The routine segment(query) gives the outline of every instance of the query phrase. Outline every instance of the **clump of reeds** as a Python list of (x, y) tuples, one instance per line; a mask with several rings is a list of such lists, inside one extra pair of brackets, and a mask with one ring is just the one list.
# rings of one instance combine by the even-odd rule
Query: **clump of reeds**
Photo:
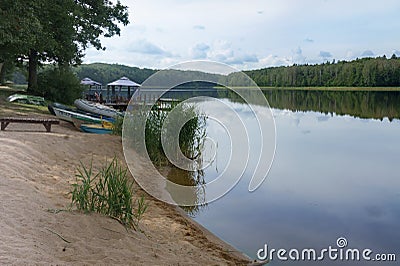
[(118, 135), (121, 136), (122, 134), (123, 125), (124, 117), (121, 116), (117, 116), (114, 121), (113, 124), (112, 128), (112, 132), (114, 135)]
[[(127, 169), (120, 166), (115, 156), (112, 161), (101, 169), (98, 173), (94, 174), (93, 171), (92, 163), (88, 166), (82, 165), (77, 169), (76, 182), (73, 186), (71, 206), (76, 206), (77, 209), (86, 212), (97, 212), (111, 217), (119, 221), (126, 226), (137, 229), (140, 221), (148, 207), (143, 196), (134, 201), (132, 191), (133, 181), (129, 180), (127, 173)], [(136, 207), (134, 210), (134, 203), (136, 203)]]
[[(173, 125), (183, 125), (179, 133), (179, 146), (172, 148), (179, 149), (183, 154), (183, 155), (190, 159), (194, 159), (199, 157), (206, 134), (205, 130), (206, 116), (198, 111), (195, 106), (185, 105), (177, 105), (175, 112), (176, 115), (168, 121)], [(152, 162), (160, 166), (163, 165), (168, 165), (169, 161), (165, 154), (162, 146), (161, 137), (163, 126), (168, 116), (168, 111), (162, 111), (152, 110), (148, 115), (146, 123), (145, 134), (145, 141), (148, 154)], [(183, 121), (187, 121), (187, 118), (191, 118), (185, 124)], [(164, 132), (168, 136), (168, 132)]]

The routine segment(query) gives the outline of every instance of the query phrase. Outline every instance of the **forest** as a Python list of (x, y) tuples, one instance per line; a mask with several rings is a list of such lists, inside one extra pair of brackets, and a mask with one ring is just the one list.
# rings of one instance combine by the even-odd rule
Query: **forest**
[(130, 67), (128, 66), (117, 64), (94, 63), (92, 64), (83, 64), (73, 69), (73, 70), (77, 75), (80, 80), (86, 77), (90, 78), (105, 85), (124, 76), (140, 84), (144, 82), (147, 78), (156, 72), (156, 70), (145, 68)]
[(395, 87), (400, 86), (400, 60), (394, 53), (389, 59), (385, 56), (374, 58), (364, 58), (351, 61), (334, 61), (313, 65), (297, 65), (265, 68), (257, 70), (244, 71), (261, 87), (355, 87)]
[[(351, 61), (335, 61), (312, 65), (298, 65), (275, 67), (270, 67), (257, 70), (243, 71), (261, 87), (396, 87), (400, 86), (400, 59), (394, 53), (389, 59), (385, 56), (374, 58), (364, 58)], [(141, 83), (146, 79), (157, 71), (152, 69), (132, 67), (115, 64), (108, 64), (97, 63), (93, 64), (84, 64), (75, 69), (79, 78), (88, 77), (105, 84), (121, 77), (126, 76), (136, 82)], [(232, 85), (245, 83), (244, 81), (236, 80), (242, 76), (232, 72), (228, 77), (222, 75), (217, 79), (222, 82), (223, 80)], [(209, 75), (210, 80), (217, 80), (216, 75)], [(209, 78), (206, 74), (203, 78)]]

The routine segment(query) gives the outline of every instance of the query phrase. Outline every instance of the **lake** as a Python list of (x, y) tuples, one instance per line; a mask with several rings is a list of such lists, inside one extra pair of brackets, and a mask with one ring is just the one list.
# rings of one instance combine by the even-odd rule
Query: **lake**
[[(268, 244), (268, 249), (300, 250), (313, 248), (318, 252), (330, 246), (338, 248), (337, 240), (344, 237), (347, 243), (342, 249), (372, 250), (371, 258), (378, 253), (387, 254), (395, 253), (400, 260), (400, 139), (400, 92), (354, 92), (264, 91), (271, 106), (276, 125), (276, 152), (274, 162), (266, 179), (256, 191), (248, 193), (248, 186), (252, 172), (245, 171), (242, 179), (232, 190), (220, 199), (190, 211), (195, 220), (215, 234), (252, 258), (257, 258), (257, 252)], [(207, 127), (207, 135), (217, 143), (214, 160), (210, 160), (210, 151), (204, 150), (204, 160), (210, 164), (202, 173), (203, 180), (210, 182), (216, 178), (229, 160), (231, 148), (227, 135), (219, 124), (208, 120)], [(218, 93), (219, 98), (234, 109), (242, 118), (246, 116), (247, 105), (241, 102), (234, 94), (225, 91)], [(279, 261), (276, 254), (270, 265), (292, 264), (301, 265), (313, 264), (308, 261)], [(326, 255), (323, 264), (346, 265), (358, 264), (353, 261), (329, 260)], [(248, 123), (249, 140), (251, 141), (252, 123)], [(394, 262), (386, 262), (381, 265), (398, 265)], [(177, 179), (176, 175), (185, 175), (177, 171), (172, 179)], [(360, 261), (358, 265), (370, 265), (365, 261)], [(239, 147), (242, 143), (233, 143)]]

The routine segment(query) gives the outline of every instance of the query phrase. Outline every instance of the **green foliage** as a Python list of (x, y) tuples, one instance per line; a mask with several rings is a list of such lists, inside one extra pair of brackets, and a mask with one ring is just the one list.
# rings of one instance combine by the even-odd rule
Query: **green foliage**
[(109, 165), (105, 166), (96, 174), (93, 173), (92, 164), (86, 168), (82, 163), (76, 176), (76, 183), (73, 185), (71, 206), (75, 206), (79, 210), (86, 212), (97, 212), (114, 218), (118, 220), (126, 226), (137, 228), (139, 223), (147, 209), (147, 205), (144, 200), (143, 196), (136, 201), (137, 209), (134, 211), (134, 202), (132, 192), (132, 185), (127, 176), (127, 169), (120, 166), (116, 158), (114, 158)]
[[(175, 125), (183, 125), (179, 134), (179, 147), (172, 147), (180, 150), (187, 158), (195, 159), (199, 156), (203, 143), (206, 134), (205, 129), (205, 123), (206, 119), (205, 115), (199, 113), (195, 107), (187, 105), (179, 105), (175, 106), (180, 110), (174, 110), (175, 114), (173, 117), (176, 121), (169, 121)], [(164, 152), (161, 139), (161, 135), (165, 121), (168, 115), (168, 111), (163, 111), (154, 109), (148, 114), (145, 129), (145, 140), (147, 152), (152, 162), (161, 166), (169, 164), (169, 161)], [(186, 121), (189, 118), (193, 118), (184, 124), (182, 121)], [(170, 134), (166, 133), (167, 137)]]
[(76, 68), (76, 72), (79, 78), (82, 79), (88, 77), (101, 83), (104, 85), (125, 76), (134, 81), (138, 83), (142, 83), (150, 76), (156, 72), (156, 70), (148, 69), (145, 68), (141, 69), (136, 67), (132, 67), (116, 64), (93, 63), (95, 64), (82, 64)]
[(120, 34), (120, 26), (129, 24), (127, 7), (118, 2), (99, 0), (56, 0), (52, 1), (44, 0), (2, 0), (1, 8), (0, 45), (0, 62), (7, 61), (21, 61), (29, 59), (29, 88), (36, 88), (36, 75), (38, 63), (55, 62), (61, 65), (80, 64), (86, 48), (91, 45), (97, 49), (105, 49), (100, 42), (100, 36), (109, 37)]
[(114, 123), (113, 121), (112, 131), (114, 135), (118, 135), (121, 136), (122, 134), (123, 124), (124, 118), (120, 116), (117, 116), (115, 119)]
[(68, 104), (72, 104), (75, 99), (80, 98), (83, 90), (83, 88), (80, 84), (80, 82), (74, 73), (68, 68), (48, 68), (41, 72), (38, 76), (38, 87), (33, 92), (34, 94), (42, 96), (47, 100)]
[[(266, 68), (258, 70), (245, 71), (259, 86), (282, 87), (299, 87), (324, 86), (328, 87), (333, 86), (359, 87), (392, 86), (400, 86), (400, 60), (393, 54), (390, 60), (385, 57), (369, 58), (358, 59), (348, 62), (344, 61), (330, 62), (314, 65), (298, 65)], [(234, 73), (228, 76), (230, 80), (234, 80), (237, 74)]]

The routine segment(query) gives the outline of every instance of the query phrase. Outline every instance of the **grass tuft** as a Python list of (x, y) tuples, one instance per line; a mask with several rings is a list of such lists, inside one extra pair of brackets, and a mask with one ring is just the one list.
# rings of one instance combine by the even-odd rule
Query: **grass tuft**
[[(78, 173), (76, 176), (76, 183), (72, 185), (72, 200), (71, 207), (74, 206), (79, 210), (87, 213), (91, 212), (95, 212), (107, 215), (121, 222), (123, 225), (137, 229), (140, 221), (148, 208), (143, 196), (139, 200), (133, 201), (132, 189), (133, 181), (130, 181), (127, 176), (127, 169), (120, 166), (115, 156), (112, 161), (100, 170), (100, 171), (94, 175), (92, 161), (88, 167), (82, 164), (77, 168)], [(136, 202), (136, 210), (133, 208)]]

